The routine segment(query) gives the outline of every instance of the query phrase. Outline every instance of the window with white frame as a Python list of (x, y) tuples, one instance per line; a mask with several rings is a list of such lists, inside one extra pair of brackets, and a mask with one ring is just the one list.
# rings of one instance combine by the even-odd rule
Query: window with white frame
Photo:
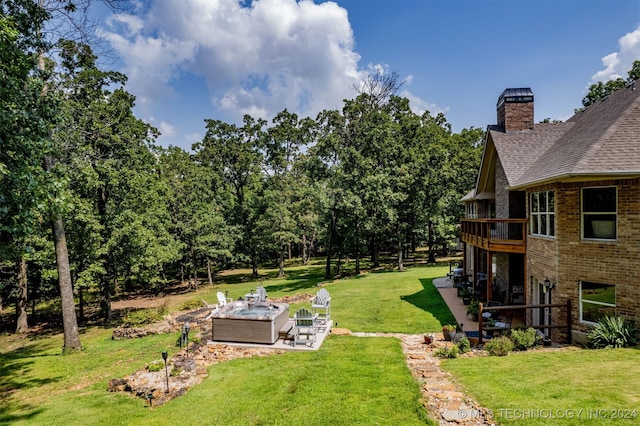
[(466, 217), (472, 219), (478, 218), (477, 217), (477, 205), (475, 202), (471, 202), (466, 204)]
[(580, 282), (580, 319), (582, 322), (597, 323), (603, 316), (615, 316), (616, 312), (616, 296), (615, 285), (589, 282)]
[(582, 239), (615, 240), (617, 237), (617, 187), (590, 187), (592, 188), (582, 188)]
[(553, 236), (555, 235), (555, 200), (553, 191), (543, 191), (541, 192), (535, 192), (530, 194), (530, 231), (532, 235)]

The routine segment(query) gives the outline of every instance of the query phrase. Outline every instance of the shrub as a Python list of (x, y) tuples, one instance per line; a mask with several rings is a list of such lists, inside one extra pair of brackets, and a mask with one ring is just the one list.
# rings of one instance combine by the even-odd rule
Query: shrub
[(471, 346), (469, 341), (467, 337), (464, 337), (460, 339), (461, 340), (457, 343), (457, 347), (460, 353), (463, 354), (471, 351)]
[(122, 321), (122, 326), (127, 327), (136, 327), (156, 322), (161, 320), (163, 316), (167, 314), (169, 310), (166, 302), (156, 308), (139, 310), (127, 311), (124, 315)]
[(154, 372), (162, 370), (164, 367), (164, 361), (161, 361), (157, 360), (152, 362), (147, 366), (147, 370), (150, 372)]
[(455, 346), (455, 345), (448, 348), (444, 347), (437, 349), (434, 353), (437, 357), (442, 358), (446, 358), (450, 359), (457, 358), (459, 354), (459, 351), (458, 346)]
[(510, 337), (513, 342), (514, 346), (514, 350), (519, 350), (524, 351), (538, 344), (541, 339), (541, 335), (540, 337), (534, 328), (528, 328), (526, 329), (512, 329), (511, 332)]
[(495, 356), (506, 356), (512, 350), (514, 346), (512, 340), (508, 337), (504, 336), (500, 336), (489, 340), (484, 346), (484, 348), (490, 355)]
[(474, 298), (467, 307), (466, 313), (469, 316), (474, 320), (477, 320), (479, 313), (479, 301)]
[(141, 310), (127, 311), (123, 317), (122, 322), (122, 326), (127, 327), (136, 327), (155, 322), (159, 319), (156, 311), (151, 309)]
[(633, 322), (627, 320), (621, 317), (605, 316), (595, 326), (588, 335), (587, 346), (594, 349), (603, 348), (618, 348), (631, 346), (635, 346), (637, 343), (636, 335), (637, 331)]
[(203, 307), (203, 305), (202, 300), (196, 299), (192, 299), (186, 301), (181, 304), (179, 310), (181, 311), (190, 310), (194, 310)]

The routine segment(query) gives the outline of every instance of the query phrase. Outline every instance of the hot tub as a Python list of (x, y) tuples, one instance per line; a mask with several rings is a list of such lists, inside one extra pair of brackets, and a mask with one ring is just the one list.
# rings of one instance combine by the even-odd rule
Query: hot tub
[(289, 305), (285, 303), (250, 303), (245, 301), (230, 303), (212, 315), (212, 340), (217, 341), (223, 341), (249, 343), (261, 343), (274, 344), (278, 339), (280, 330), (289, 320)]

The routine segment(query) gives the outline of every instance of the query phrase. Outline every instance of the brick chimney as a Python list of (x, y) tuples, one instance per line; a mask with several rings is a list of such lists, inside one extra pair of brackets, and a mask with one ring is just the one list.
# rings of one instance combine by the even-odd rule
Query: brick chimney
[(497, 103), (497, 124), (504, 129), (505, 132), (533, 129), (534, 119), (534, 97), (530, 88), (511, 88), (505, 90), (500, 96)]

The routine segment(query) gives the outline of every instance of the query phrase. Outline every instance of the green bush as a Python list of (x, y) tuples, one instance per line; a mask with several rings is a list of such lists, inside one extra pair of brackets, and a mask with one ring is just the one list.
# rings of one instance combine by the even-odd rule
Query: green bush
[(189, 310), (193, 310), (204, 307), (203, 306), (203, 304), (202, 300), (198, 299), (192, 299), (184, 302), (180, 305), (179, 310), (182, 311)]
[(446, 358), (450, 359), (457, 358), (459, 355), (459, 351), (458, 346), (455, 345), (448, 348), (444, 347), (437, 349), (434, 353), (437, 357), (442, 358)]
[(122, 326), (127, 327), (136, 327), (155, 322), (159, 319), (157, 314), (155, 310), (147, 309), (141, 310), (127, 311), (124, 316), (122, 320)]
[(168, 306), (166, 302), (156, 308), (139, 310), (127, 311), (124, 315), (122, 321), (122, 327), (136, 327), (160, 321), (168, 312)]
[(525, 351), (539, 343), (542, 337), (537, 333), (535, 329), (531, 328), (525, 329), (511, 329), (510, 337), (513, 342), (514, 346), (514, 350)]
[(495, 356), (506, 356), (511, 351), (512, 351), (514, 346), (512, 340), (508, 337), (504, 336), (500, 336), (489, 340), (484, 346), (484, 348), (490, 355)]
[(157, 360), (152, 362), (147, 366), (147, 370), (150, 372), (154, 372), (162, 370), (164, 367), (164, 361)]
[(588, 334), (587, 346), (594, 349), (603, 348), (617, 348), (635, 346), (638, 342), (636, 336), (637, 330), (634, 323), (621, 317), (604, 316)]
[(460, 353), (463, 354), (471, 351), (471, 346), (469, 341), (467, 337), (464, 337), (460, 339), (461, 340), (457, 343), (457, 347)]

